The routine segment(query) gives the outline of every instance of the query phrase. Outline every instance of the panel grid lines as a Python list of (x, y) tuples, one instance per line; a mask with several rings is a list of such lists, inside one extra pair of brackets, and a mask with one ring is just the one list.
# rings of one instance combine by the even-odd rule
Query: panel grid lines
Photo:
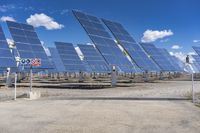
[[(118, 69), (118, 71), (127, 72), (136, 72), (136, 71), (137, 66), (135, 64), (131, 64), (131, 63), (122, 52), (112, 38), (108, 33), (103, 26), (103, 25), (98, 18), (78, 11), (73, 11), (73, 12), (80, 23), (83, 27), (98, 50), (102, 55), (106, 61), (109, 65), (110, 67), (115, 64)], [(91, 17), (96, 20), (99, 24), (98, 25), (94, 25), (96, 24), (88, 18), (92, 18)], [(82, 21), (84, 18), (84, 22)], [(87, 21), (87, 25), (86, 23), (85, 21)], [(139, 69), (139, 68), (137, 69), (138, 71)]]

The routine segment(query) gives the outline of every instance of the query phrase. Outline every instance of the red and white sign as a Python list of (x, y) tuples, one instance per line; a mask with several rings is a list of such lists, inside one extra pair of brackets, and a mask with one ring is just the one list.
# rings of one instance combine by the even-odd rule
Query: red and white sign
[(31, 60), (31, 66), (32, 66), (36, 67), (41, 66), (41, 59), (35, 58)]

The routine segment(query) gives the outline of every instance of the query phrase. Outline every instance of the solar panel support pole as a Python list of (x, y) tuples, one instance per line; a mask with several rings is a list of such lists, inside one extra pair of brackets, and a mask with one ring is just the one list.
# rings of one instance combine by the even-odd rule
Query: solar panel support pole
[(159, 79), (162, 80), (163, 80), (163, 72), (161, 70)]
[(195, 98), (194, 85), (194, 75), (192, 71), (192, 102), (195, 103)]
[(83, 82), (83, 72), (81, 70), (79, 73), (79, 82)]
[(17, 73), (15, 73), (15, 77), (14, 88), (14, 100), (16, 100), (16, 96), (17, 84)]
[(111, 80), (111, 87), (115, 87), (117, 83), (117, 78), (116, 67), (114, 66), (112, 66)]
[(6, 86), (9, 87), (12, 85), (10, 74), (10, 68), (7, 68), (7, 72), (6, 81)]
[(32, 92), (32, 75), (33, 77), (32, 69), (32, 65), (30, 68), (30, 92)]
[(148, 71), (145, 71), (144, 74), (144, 81), (147, 82), (148, 82)]

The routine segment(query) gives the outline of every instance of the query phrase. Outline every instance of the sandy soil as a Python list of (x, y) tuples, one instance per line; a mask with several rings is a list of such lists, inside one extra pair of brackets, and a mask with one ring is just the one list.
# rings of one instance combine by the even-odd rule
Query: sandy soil
[[(133, 87), (121, 87), (105, 89), (91, 90), (69, 89), (40, 89), (44, 97), (38, 100), (29, 101), (31, 100), (18, 99), (17, 101), (8, 101), (0, 102), (0, 133), (55, 133), (134, 133), (189, 133), (199, 133), (200, 129), (200, 108), (191, 103), (191, 101), (161, 101), (157, 100), (151, 101), (144, 100), (139, 101), (135, 100), (68, 100), (64, 98), (71, 97), (135, 97), (187, 97), (191, 90), (191, 83), (187, 81), (167, 81), (169, 82), (151, 83), (138, 83), (133, 85)], [(1, 93), (3, 92), (10, 96), (13, 94), (11, 90), (6, 90), (2, 89)], [(200, 92), (200, 82), (195, 83), (196, 92)], [(18, 95), (28, 89), (26, 88), (18, 90)]]
[[(190, 81), (158, 81), (160, 82), (152, 83), (134, 83), (129, 85), (132, 87), (118, 87), (114, 88), (96, 89), (66, 89), (50, 88), (52, 89), (44, 88), (42, 89), (34, 88), (35, 91), (40, 90), (43, 97), (51, 97), (49, 98), (56, 97), (159, 97), (163, 98), (170, 97), (186, 97), (191, 95), (191, 90), (192, 86)], [(0, 89), (0, 100), (3, 99), (12, 99), (14, 93), (12, 88), (9, 89)], [(17, 95), (19, 96), (27, 92), (28, 92), (29, 88), (17, 88)], [(195, 92), (198, 93), (200, 92), (200, 81), (195, 81)]]

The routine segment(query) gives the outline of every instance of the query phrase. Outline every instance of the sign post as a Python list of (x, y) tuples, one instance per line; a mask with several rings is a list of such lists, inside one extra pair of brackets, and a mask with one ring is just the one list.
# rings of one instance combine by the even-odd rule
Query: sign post
[(30, 66), (30, 88), (29, 92), (32, 92), (32, 86), (33, 72), (33, 67), (37, 67), (41, 66), (41, 59), (37, 58), (30, 59), (26, 58), (28, 59), (21, 59), (20, 63), (24, 66)]
[(194, 75), (192, 71), (192, 102), (194, 103), (195, 102), (195, 98), (194, 85)]
[[(192, 102), (195, 103), (195, 98), (194, 85), (194, 74), (193, 70), (191, 70), (191, 74), (192, 82)], [(186, 62), (189, 66), (190, 68), (190, 60), (189, 55), (187, 55), (186, 60)]]
[(33, 76), (32, 71), (32, 66), (30, 66), (30, 92), (32, 92), (32, 74)]

